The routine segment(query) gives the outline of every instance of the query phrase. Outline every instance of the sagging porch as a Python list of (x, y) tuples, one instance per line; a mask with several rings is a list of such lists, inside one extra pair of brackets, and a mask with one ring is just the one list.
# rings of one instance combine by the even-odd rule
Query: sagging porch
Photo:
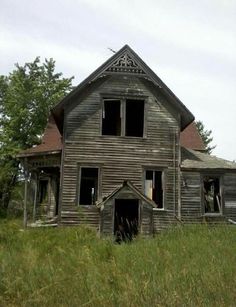
[(59, 210), (60, 177), (60, 164), (61, 158), (60, 153), (49, 153), (51, 154), (46, 154), (26, 156), (20, 161), (24, 169), (25, 177), (24, 206), (24, 226), (32, 225), (31, 226), (42, 224), (51, 224), (56, 225), (58, 220)]

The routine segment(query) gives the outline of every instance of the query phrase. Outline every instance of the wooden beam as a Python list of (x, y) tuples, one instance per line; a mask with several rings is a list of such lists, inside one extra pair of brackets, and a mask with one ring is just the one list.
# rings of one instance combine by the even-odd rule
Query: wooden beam
[(23, 213), (24, 211), (23, 218), (23, 225), (25, 229), (27, 226), (27, 203), (28, 187), (28, 171), (27, 162), (27, 158), (25, 158), (24, 161), (24, 171), (25, 179), (24, 196), (24, 204)]
[(34, 197), (33, 212), (33, 222), (35, 222), (36, 216), (37, 199), (38, 189), (38, 175), (36, 172), (35, 177), (35, 184)]

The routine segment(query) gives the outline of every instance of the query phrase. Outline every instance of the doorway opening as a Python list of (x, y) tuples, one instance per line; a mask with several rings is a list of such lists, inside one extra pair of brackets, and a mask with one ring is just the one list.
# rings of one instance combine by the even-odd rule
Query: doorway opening
[(41, 179), (39, 182), (39, 202), (40, 204), (47, 203), (48, 201), (48, 192), (49, 180), (47, 179)]
[(115, 209), (114, 230), (115, 240), (119, 243), (123, 241), (130, 241), (138, 234), (139, 216), (139, 200), (137, 199), (116, 199), (115, 202)]

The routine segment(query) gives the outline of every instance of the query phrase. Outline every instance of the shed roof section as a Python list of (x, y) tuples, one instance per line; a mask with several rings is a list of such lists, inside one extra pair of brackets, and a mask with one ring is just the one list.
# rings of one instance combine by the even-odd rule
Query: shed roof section
[(184, 148), (182, 147), (181, 152), (182, 150), (182, 158), (181, 169), (188, 169), (205, 170), (203, 169), (212, 170), (232, 170), (236, 171), (236, 163), (216, 157), (208, 154), (193, 150)]
[(196, 126), (195, 122), (193, 122), (181, 132), (180, 137), (180, 142), (181, 146), (192, 149), (201, 151), (205, 151), (206, 149), (204, 145), (203, 141), (200, 135)]
[(52, 115), (50, 115), (43, 135), (41, 144), (38, 145), (28, 149), (22, 152), (17, 156), (20, 157), (24, 157), (28, 156), (44, 154), (45, 153), (56, 153), (60, 152), (62, 148), (62, 144), (61, 135), (58, 129), (54, 119)]
[(166, 97), (172, 106), (179, 112), (181, 120), (181, 131), (186, 127), (194, 120), (194, 116), (192, 114), (187, 108), (164, 83), (143, 61), (128, 45), (126, 45), (117, 52), (96, 70), (87, 78), (81, 83), (69, 94), (60, 102), (54, 107), (52, 111), (55, 117), (58, 126), (61, 131), (63, 126), (61, 126), (64, 108), (69, 104), (87, 87), (93, 82), (99, 78), (102, 77), (116, 74), (131, 75), (150, 80)]

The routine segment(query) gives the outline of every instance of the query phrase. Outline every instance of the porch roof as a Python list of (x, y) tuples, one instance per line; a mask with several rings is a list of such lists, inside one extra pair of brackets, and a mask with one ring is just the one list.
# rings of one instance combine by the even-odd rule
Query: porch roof
[(21, 152), (17, 155), (17, 157), (22, 158), (22, 157), (35, 156), (45, 154), (57, 154), (61, 152), (62, 148), (62, 144), (61, 135), (57, 127), (54, 119), (52, 115), (50, 115), (43, 135), (41, 144), (35, 146), (31, 148), (25, 150)]

